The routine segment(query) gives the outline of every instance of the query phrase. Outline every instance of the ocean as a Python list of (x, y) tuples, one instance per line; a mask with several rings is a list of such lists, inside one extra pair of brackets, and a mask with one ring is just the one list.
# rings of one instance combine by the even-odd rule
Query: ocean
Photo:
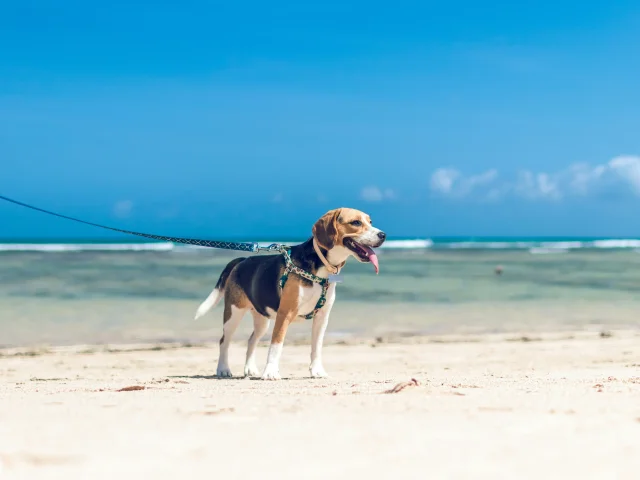
[[(640, 239), (572, 238), (425, 238), (389, 240), (379, 251), (381, 273), (376, 276), (371, 265), (350, 260), (343, 271), (344, 283), (340, 284), (327, 335), (328, 342), (364, 337), (492, 333), (535, 334), (542, 331), (563, 331), (591, 329), (597, 332), (618, 328), (637, 329), (640, 303)], [(0, 346), (174, 342), (203, 343), (220, 339), (222, 311), (219, 307), (197, 322), (192, 319), (199, 304), (209, 294), (226, 262), (242, 253), (161, 243), (52, 240), (0, 242)], [(293, 324), (289, 338), (299, 342), (309, 338), (310, 322)], [(245, 340), (253, 323), (246, 318), (235, 340)]]

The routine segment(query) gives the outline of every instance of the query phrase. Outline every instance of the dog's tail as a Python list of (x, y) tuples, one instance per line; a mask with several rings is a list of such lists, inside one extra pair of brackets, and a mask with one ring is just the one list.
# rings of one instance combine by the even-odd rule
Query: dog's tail
[(241, 257), (233, 260), (225, 267), (220, 276), (215, 287), (211, 293), (199, 307), (196, 312), (195, 319), (196, 320), (205, 315), (210, 310), (215, 307), (223, 296), (226, 284), (229, 276), (235, 266), (245, 259), (245, 257)]

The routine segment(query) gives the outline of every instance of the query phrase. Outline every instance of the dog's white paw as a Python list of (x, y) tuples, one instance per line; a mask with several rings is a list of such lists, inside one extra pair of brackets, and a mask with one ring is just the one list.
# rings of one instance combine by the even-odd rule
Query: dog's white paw
[(280, 376), (278, 367), (276, 365), (268, 364), (267, 364), (261, 378), (264, 380), (278, 380), (281, 378)]
[(217, 369), (216, 376), (219, 378), (229, 378), (233, 376), (231, 371), (229, 367), (227, 366), (219, 366)]
[(322, 364), (318, 363), (319, 364), (312, 364), (309, 369), (310, 373), (311, 378), (325, 378), (329, 376), (327, 372), (323, 368)]
[(253, 364), (249, 364), (245, 365), (244, 372), (245, 377), (259, 377), (260, 373), (255, 363), (251, 363)]

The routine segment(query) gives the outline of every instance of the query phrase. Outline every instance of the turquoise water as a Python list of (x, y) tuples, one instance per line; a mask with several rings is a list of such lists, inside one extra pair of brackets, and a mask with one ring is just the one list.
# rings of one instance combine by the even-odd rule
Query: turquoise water
[[(640, 288), (640, 255), (633, 250), (618, 249), (605, 251), (579, 250), (542, 255), (525, 250), (477, 250), (400, 249), (380, 251), (381, 275), (375, 276), (370, 265), (351, 261), (344, 273), (347, 280), (340, 288), (341, 297), (348, 301), (387, 302), (450, 303), (535, 300), (544, 299), (634, 299)], [(5, 251), (0, 253), (0, 297), (77, 299), (112, 298), (153, 298), (197, 300), (207, 293), (227, 261), (243, 253), (206, 249), (173, 250), (162, 251)], [(505, 273), (496, 276), (493, 270), (500, 264)]]
[[(581, 328), (602, 325), (637, 328), (640, 302), (640, 255), (633, 248), (578, 248), (568, 251), (558, 247), (542, 254), (535, 248), (398, 248), (379, 251), (381, 274), (376, 276), (371, 265), (349, 261), (344, 271), (344, 283), (340, 285), (328, 335), (373, 335), (382, 332), (399, 332), (419, 334)], [(191, 321), (196, 308), (211, 290), (225, 264), (238, 253), (207, 249), (175, 249), (170, 246), (163, 250), (132, 251), (72, 249), (68, 251), (19, 251), (6, 249), (0, 253), (0, 344), (128, 342), (169, 340), (192, 341), (215, 341), (219, 337), (221, 310), (217, 310), (198, 322)], [(308, 324), (295, 327), (294, 335), (308, 336)], [(495, 275), (496, 265), (502, 265), (503, 275)]]

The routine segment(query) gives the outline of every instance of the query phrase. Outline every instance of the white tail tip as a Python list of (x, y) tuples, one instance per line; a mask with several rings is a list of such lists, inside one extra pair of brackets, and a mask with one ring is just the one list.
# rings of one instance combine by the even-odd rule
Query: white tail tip
[(203, 316), (217, 304), (220, 298), (220, 289), (214, 289), (204, 302), (199, 306), (195, 315), (194, 320), (197, 320)]

